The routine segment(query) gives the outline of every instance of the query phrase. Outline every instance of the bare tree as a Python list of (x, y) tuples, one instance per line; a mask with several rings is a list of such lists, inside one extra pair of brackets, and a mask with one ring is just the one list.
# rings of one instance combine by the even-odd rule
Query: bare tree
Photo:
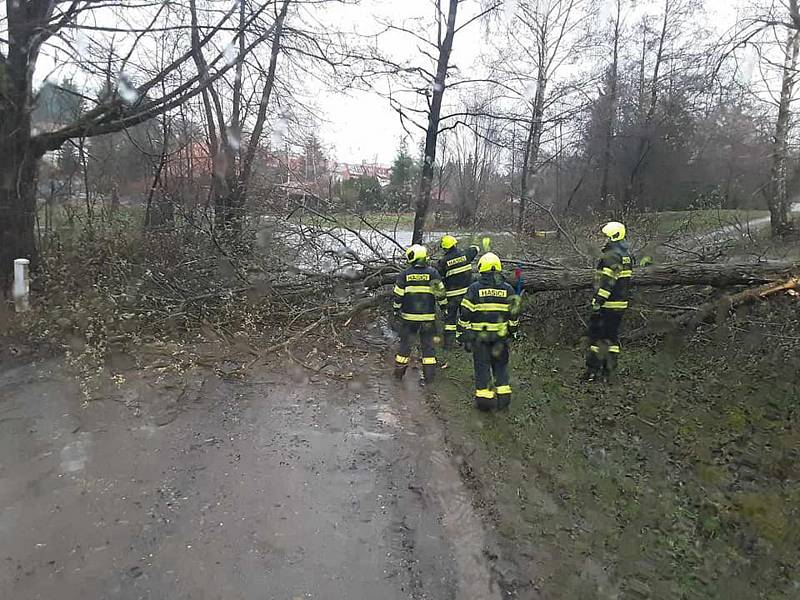
[(438, 32), (436, 46), (438, 54), (435, 76), (433, 82), (425, 139), (424, 153), (416, 202), (412, 243), (421, 243), (430, 203), (439, 131), (442, 103), (445, 91), (451, 53), (456, 32), (456, 23), (458, 8), (461, 0), (448, 0), (449, 7), (444, 25), (445, 33), (442, 37), (442, 23), (441, 0), (437, 0), (436, 12), (437, 16)]
[[(385, 23), (387, 30), (404, 33), (418, 45), (419, 54), (424, 64), (418, 58), (410, 61), (398, 61), (383, 55), (379, 49), (374, 49), (369, 62), (373, 65), (362, 78), (373, 88), (372, 80), (381, 75), (388, 75), (392, 83), (389, 98), (392, 106), (398, 113), (404, 127), (412, 126), (424, 133), (423, 157), (416, 197), (414, 228), (412, 239), (415, 244), (421, 242), (430, 205), (433, 183), (436, 172), (437, 147), (440, 134), (461, 125), (462, 112), (443, 114), (445, 94), (447, 89), (477, 82), (472, 78), (460, 78), (450, 63), (456, 36), (461, 31), (492, 13), (501, 4), (500, 0), (491, 0), (488, 4), (481, 0), (435, 0), (435, 18), (433, 31), (428, 27), (408, 27), (404, 24)], [(467, 17), (460, 17), (463, 9), (469, 7), (474, 9)]]
[[(502, 66), (497, 70), (510, 78), (510, 85), (522, 85), (521, 96), (526, 100), (526, 133), (522, 151), (522, 160), (520, 182), (520, 200), (517, 226), (520, 231), (524, 230), (527, 211), (527, 201), (536, 189), (530, 186), (538, 177), (543, 136), (547, 124), (546, 111), (561, 99), (553, 90), (554, 78), (565, 65), (575, 61), (586, 43), (588, 32), (585, 26), (594, 13), (594, 4), (588, 0), (520, 0), (508, 29), (513, 46), (504, 61), (512, 61), (512, 69)], [(561, 87), (561, 92), (567, 90), (574, 91), (574, 86)]]
[[(762, 2), (752, 0), (750, 14), (740, 19), (732, 35), (725, 45), (717, 70), (729, 59), (737, 57), (737, 50), (751, 48), (756, 52), (760, 65), (761, 81), (756, 85), (750, 85), (750, 91), (755, 96), (766, 96), (767, 102), (776, 109), (772, 139), (770, 175), (766, 193), (773, 238), (783, 236), (792, 231), (793, 227), (790, 217), (791, 204), (787, 187), (789, 156), (789, 142), (792, 114), (791, 106), (794, 96), (800, 50), (800, 8), (797, 0), (782, 0), (778, 2)], [(772, 93), (778, 84), (770, 75), (777, 70), (779, 74), (779, 94)]]
[(781, 88), (778, 105), (778, 112), (775, 127), (774, 144), (770, 177), (769, 205), (772, 235), (776, 237), (785, 235), (793, 229), (789, 216), (790, 204), (787, 191), (788, 142), (791, 114), (791, 104), (797, 77), (798, 55), (800, 51), (800, 14), (797, 0), (789, 0), (789, 17), (793, 25), (786, 33)]
[[(222, 227), (240, 229), (246, 196), (254, 161), (264, 131), (268, 108), (275, 84), (277, 66), (287, 13), (292, 0), (285, 0), (275, 5), (274, 27), (267, 69), (256, 74), (262, 81), (260, 96), (253, 126), (249, 136), (244, 137), (245, 123), (243, 72), (245, 61), (237, 59), (233, 84), (222, 81), (207, 83), (201, 94), (208, 134), (208, 140), (212, 161), (212, 193), (217, 225)], [(189, 0), (192, 23), (192, 49), (193, 59), (198, 71), (206, 78), (210, 77), (200, 38), (196, 0)], [(239, 2), (237, 55), (243, 56), (246, 50), (247, 20), (244, 2)], [(221, 83), (231, 90), (230, 105), (230, 117), (226, 113)], [(229, 46), (227, 52), (232, 53), (233, 49)]]
[(612, 143), (615, 131), (617, 118), (619, 63), (622, 20), (622, 10), (623, 0), (615, 0), (615, 9), (612, 24), (612, 56), (605, 82), (606, 88), (603, 99), (602, 113), (605, 123), (601, 168), (600, 199), (601, 211), (609, 211), (609, 175), (612, 158)]
[[(8, 0), (0, 38), (0, 75), (2, 90), (0, 97), (0, 206), (0, 284), (6, 290), (12, 258), (36, 256), (34, 227), (36, 200), (36, 182), (39, 160), (47, 151), (58, 150), (67, 140), (91, 137), (122, 130), (167, 112), (199, 94), (243, 59), (242, 54), (234, 61), (225, 61), (222, 52), (215, 54), (205, 73), (190, 69), (196, 47), (209, 48), (221, 33), (227, 30), (236, 7), (217, 12), (218, 19), (202, 31), (194, 47), (170, 49), (172, 56), (159, 66), (151, 57), (154, 48), (164, 49), (165, 32), (192, 29), (180, 21), (166, 3), (156, 2), (132, 5), (123, 2), (99, 3), (89, 0), (62, 2), (55, 0)], [(108, 83), (111, 91), (82, 113), (80, 117), (53, 131), (34, 133), (31, 127), (31, 112), (35, 102), (32, 80), (44, 52), (55, 55), (56, 50), (71, 57), (70, 67), (80, 69), (90, 77)], [(90, 34), (96, 47), (105, 46), (105, 61), (81, 52), (79, 35), (86, 40)], [(241, 39), (241, 30), (255, 27), (270, 1), (254, 7), (244, 26), (235, 31), (234, 39)], [(243, 49), (245, 54), (273, 34), (275, 23), (247, 41)], [(113, 26), (99, 26), (101, 11), (112, 8), (122, 15)]]

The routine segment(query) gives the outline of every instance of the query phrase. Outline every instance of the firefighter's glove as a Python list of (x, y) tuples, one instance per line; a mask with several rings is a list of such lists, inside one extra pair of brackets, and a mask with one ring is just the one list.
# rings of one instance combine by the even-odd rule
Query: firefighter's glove
[(593, 300), (592, 303), (591, 308), (593, 313), (595, 313), (599, 312), (602, 307), (596, 300)]
[(395, 312), (390, 319), (389, 325), (392, 331), (399, 334), (401, 327), (401, 318), (399, 313)]

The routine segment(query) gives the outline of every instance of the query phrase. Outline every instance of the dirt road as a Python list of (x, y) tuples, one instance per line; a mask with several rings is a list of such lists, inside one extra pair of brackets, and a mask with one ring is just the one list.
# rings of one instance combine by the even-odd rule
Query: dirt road
[(221, 378), (211, 372), (195, 372), (179, 381), (144, 379), (133, 369), (110, 396), (83, 404), (77, 386), (57, 359), (0, 368), (0, 587), (5, 598), (26, 599), (283, 599), (501, 599), (484, 556), (485, 534), (460, 479), (456, 461), (445, 452), (441, 433), (421, 398), (423, 393), (415, 379), (397, 387), (377, 365), (361, 380), (345, 383), (322, 378), (310, 382), (302, 371), (270, 368), (237, 381)]

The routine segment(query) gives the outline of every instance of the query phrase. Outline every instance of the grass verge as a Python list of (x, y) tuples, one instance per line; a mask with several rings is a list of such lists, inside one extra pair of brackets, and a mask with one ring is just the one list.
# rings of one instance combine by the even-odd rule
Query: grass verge
[(515, 582), (516, 597), (529, 597), (537, 589), (539, 597), (551, 599), (602, 598), (743, 598), (772, 600), (797, 597), (800, 592), (800, 410), (797, 403), (798, 359), (792, 349), (799, 334), (797, 300), (785, 299), (776, 311), (762, 306), (755, 318), (738, 315), (733, 321), (685, 342), (675, 339), (655, 347), (626, 350), (619, 379), (615, 385), (589, 385), (578, 381), (583, 359), (576, 346), (538, 344), (533, 333), (513, 348), (514, 402), (510, 413), (481, 415), (471, 407), (471, 358), (456, 351), (450, 358), (451, 367), (438, 389), (438, 410), (455, 450), (468, 458), (468, 470), (479, 484), (486, 508), (508, 550), (525, 574)]

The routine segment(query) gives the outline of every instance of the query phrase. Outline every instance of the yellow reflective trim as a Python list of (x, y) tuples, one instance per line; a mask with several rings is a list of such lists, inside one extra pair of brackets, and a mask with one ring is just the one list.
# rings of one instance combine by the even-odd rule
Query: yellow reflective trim
[(611, 345), (613, 346), (609, 346), (608, 351), (611, 353), (615, 353), (617, 354), (621, 352), (621, 349), (619, 345)]
[(519, 325), (519, 320), (510, 320), (509, 322), (508, 320), (508, 325), (511, 327), (518, 327)]
[(433, 294), (433, 289), (432, 291), (430, 284), (425, 286), (406, 286), (405, 291), (410, 294)]
[(598, 273), (602, 275), (607, 276), (613, 279), (616, 279), (617, 275), (612, 269), (608, 267), (604, 267), (604, 268), (598, 271)]
[(468, 288), (461, 288), (459, 289), (451, 290), (446, 292), (446, 296), (449, 298), (451, 297), (460, 296), (466, 294)]
[(459, 319), (458, 322), (458, 326), (463, 327), (461, 328), (469, 329), (470, 323), (466, 321)]
[(603, 304), (601, 308), (608, 309), (624, 309), (628, 308), (628, 301), (608, 301)]
[(498, 333), (502, 335), (506, 333), (508, 326), (506, 322), (497, 323), (479, 322), (473, 322), (469, 324), (469, 329), (476, 331), (481, 331), (494, 332)]
[(474, 305), (476, 307), (472, 310), (479, 311), (488, 312), (490, 311), (507, 312), (509, 311), (509, 304), (491, 303), (481, 303)]
[(461, 303), (461, 306), (468, 309), (472, 311), (476, 310), (476, 305), (468, 299), (464, 298)]
[(456, 331), (457, 329), (457, 325), (453, 324), (447, 324), (444, 326), (444, 330), (447, 331)]
[(403, 356), (398, 354), (395, 358), (396, 363), (401, 364), (407, 364), (411, 361), (409, 356)]
[(510, 385), (504, 385), (500, 386), (497, 386), (496, 391), (498, 395), (508, 394), (512, 394), (512, 389)]
[(402, 303), (398, 302), (394, 302), (393, 304), (393, 308), (396, 310), (398, 310), (402, 308)]
[(404, 296), (405, 292), (405, 290), (396, 285), (395, 284), (394, 291), (393, 289), (394, 294), (400, 296)]
[(423, 357), (422, 360), (422, 364), (425, 365), (433, 365), (437, 364), (437, 361), (435, 357)]
[(490, 399), (494, 398), (494, 391), (489, 389), (477, 389), (475, 393), (475, 396), (479, 398), (483, 398)]
[(471, 264), (467, 264), (453, 269), (447, 270), (445, 276), (447, 278), (459, 274), (473, 270)]
[(618, 274), (618, 278), (628, 278), (632, 277), (632, 271), (630, 270), (623, 270)]
[(603, 288), (599, 288), (597, 291), (597, 295), (604, 299), (608, 299), (611, 295), (611, 292)]
[(593, 353), (600, 353), (600, 349), (599, 346), (593, 345), (591, 346), (590, 347), (590, 351)]
[(401, 318), (408, 321), (421, 322), (435, 321), (436, 315), (432, 313), (421, 314), (401, 313)]

